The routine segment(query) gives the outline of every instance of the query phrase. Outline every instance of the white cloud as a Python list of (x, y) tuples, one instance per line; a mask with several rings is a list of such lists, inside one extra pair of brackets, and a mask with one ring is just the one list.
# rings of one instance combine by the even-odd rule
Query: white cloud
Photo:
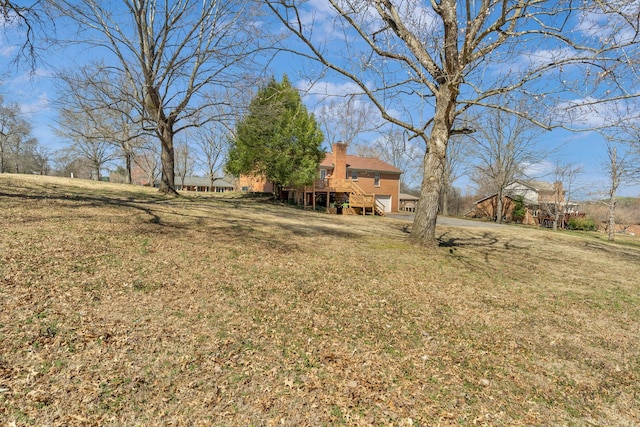
[(317, 81), (303, 80), (298, 81), (295, 85), (303, 94), (303, 101), (309, 105), (318, 105), (328, 100), (351, 95), (360, 95), (363, 93), (361, 88), (353, 82), (348, 81), (341, 83), (332, 82), (325, 79)]
[(555, 49), (540, 49), (528, 53), (524, 53), (518, 56), (512, 69), (514, 71), (521, 71), (532, 70), (544, 67), (550, 64), (555, 64), (579, 57), (579, 53), (572, 49), (568, 48), (559, 48)]
[[(3, 31), (4, 32), (0, 32), (0, 57), (8, 58), (14, 55), (16, 51), (16, 46), (10, 45), (3, 36), (5, 32)], [(0, 23), (0, 28), (2, 27), (2, 23)]]
[(612, 101), (606, 101), (593, 97), (587, 97), (563, 102), (557, 105), (554, 116), (557, 124), (559, 123), (580, 128), (600, 128), (606, 126), (613, 126), (624, 122), (637, 121), (640, 119), (640, 108), (637, 99), (624, 99)]
[(609, 4), (610, 9), (616, 11), (611, 13), (604, 13), (599, 10), (595, 12), (584, 12), (575, 28), (575, 30), (588, 37), (594, 38), (605, 44), (615, 44), (619, 45), (633, 42), (637, 37), (637, 32), (631, 23), (637, 22), (637, 18), (640, 13), (640, 3), (636, 2), (621, 1), (616, 3), (615, 1)]
[(522, 164), (523, 171), (526, 176), (531, 177), (543, 177), (548, 175), (552, 173), (555, 167), (555, 165), (552, 161), (548, 160), (544, 160), (537, 163), (532, 163)]
[(8, 58), (14, 55), (16, 51), (16, 47), (12, 46), (9, 46), (0, 44), (0, 56), (6, 58)]
[[(347, 44), (348, 48), (357, 50), (357, 44), (362, 42), (360, 38), (350, 24), (340, 16), (331, 3), (325, 0), (309, 0), (304, 7), (299, 9), (297, 16), (290, 21), (296, 28), (298, 23), (293, 20), (299, 19), (305, 33), (321, 44), (331, 43), (333, 41), (339, 41)], [(431, 6), (425, 6), (423, 0), (401, 0), (393, 2), (405, 26), (414, 33), (417, 37), (425, 40), (433, 38), (438, 28), (433, 24), (437, 21), (437, 17)], [(351, 19), (364, 31), (371, 35), (378, 32), (387, 26), (376, 10), (372, 2), (357, 2), (345, 0), (336, 0), (337, 5), (348, 13)], [(386, 30), (385, 34), (391, 34), (390, 30)], [(379, 34), (380, 39), (384, 34)]]
[[(44, 68), (36, 68), (35, 70), (27, 72), (22, 73), (17, 75), (11, 79), (10, 84), (16, 87), (22, 87), (26, 85), (30, 85), (42, 78), (47, 78), (52, 76), (52, 72)], [(31, 95), (31, 92), (28, 94)]]
[(41, 93), (39, 96), (28, 103), (20, 103), (20, 109), (22, 113), (28, 115), (32, 115), (40, 113), (44, 110), (48, 109), (50, 105), (49, 99), (46, 93)]

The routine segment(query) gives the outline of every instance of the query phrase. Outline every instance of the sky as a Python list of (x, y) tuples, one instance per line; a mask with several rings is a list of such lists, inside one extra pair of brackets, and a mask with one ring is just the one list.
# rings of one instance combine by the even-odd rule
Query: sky
[[(33, 72), (24, 66), (18, 67), (11, 63), (24, 36), (22, 30), (9, 27), (4, 32), (0, 32), (0, 93), (6, 102), (18, 102), (24, 115), (33, 125), (33, 134), (41, 144), (53, 150), (62, 149), (66, 144), (56, 136), (53, 129), (56, 119), (55, 100), (57, 96), (53, 68), (82, 62), (94, 54), (84, 51), (77, 47), (65, 50), (40, 50), (41, 60)], [(608, 181), (604, 167), (607, 157), (605, 141), (595, 132), (573, 132), (560, 129), (542, 133), (539, 139), (539, 149), (551, 153), (541, 163), (530, 167), (530, 171), (539, 179), (548, 179), (555, 163), (571, 163), (581, 166), (583, 171), (575, 183), (576, 197), (585, 198), (599, 198), (606, 192)], [(304, 91), (303, 100), (311, 111), (319, 107), (328, 95), (341, 95), (354, 90), (353, 83), (335, 74), (327, 73), (323, 78), (310, 85), (309, 75), (314, 65), (289, 55), (279, 55), (271, 64), (270, 72), (279, 77), (286, 73), (294, 86)], [(303, 18), (309, 22), (313, 21), (316, 26), (314, 37), (338, 43), (345, 35), (336, 31), (332, 13), (322, 0), (313, 0), (314, 12)], [(468, 177), (462, 176), (453, 184), (465, 194), (473, 194), (474, 188)], [(619, 190), (619, 195), (640, 197), (640, 184), (632, 185), (624, 183)], [(364, 142), (376, 138), (376, 134), (364, 134), (360, 140)], [(419, 182), (420, 177), (415, 177), (414, 182)]]

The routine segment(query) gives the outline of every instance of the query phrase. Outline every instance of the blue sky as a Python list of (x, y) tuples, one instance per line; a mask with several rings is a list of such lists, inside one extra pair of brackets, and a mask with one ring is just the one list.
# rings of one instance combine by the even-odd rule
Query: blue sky
[[(95, 53), (85, 52), (76, 47), (71, 51), (41, 51), (42, 60), (33, 74), (26, 68), (18, 69), (8, 61), (16, 54), (16, 45), (21, 42), (23, 34), (10, 28), (4, 34), (0, 34), (0, 91), (6, 102), (15, 102), (20, 104), (23, 113), (34, 125), (34, 135), (40, 143), (53, 150), (61, 148), (65, 145), (54, 133), (52, 128), (56, 115), (53, 103), (56, 97), (52, 66), (70, 66), (74, 63), (80, 64)], [(584, 173), (579, 178), (576, 186), (584, 197), (599, 197), (602, 192), (606, 191), (608, 181), (603, 166), (607, 160), (605, 142), (596, 132), (570, 132), (563, 130), (556, 130), (541, 134), (539, 142), (540, 150), (555, 152), (535, 167), (541, 179), (545, 179), (545, 174), (550, 173), (555, 161), (570, 162), (583, 166)], [(356, 90), (353, 83), (328, 72), (323, 79), (314, 82), (312, 86), (309, 81), (310, 70), (318, 71), (318, 65), (287, 55), (281, 55), (273, 62), (270, 72), (279, 77), (286, 72), (294, 85), (306, 91), (305, 102), (311, 110), (319, 106), (327, 94), (339, 96)], [(316, 8), (313, 18), (321, 31), (316, 31), (316, 37), (336, 38), (335, 28), (332, 24), (332, 13), (321, 0), (314, 1)], [(622, 185), (619, 195), (640, 197), (640, 185)], [(454, 184), (464, 192), (473, 193), (472, 186), (467, 177), (462, 177)], [(364, 136), (364, 140), (377, 137), (370, 134)]]

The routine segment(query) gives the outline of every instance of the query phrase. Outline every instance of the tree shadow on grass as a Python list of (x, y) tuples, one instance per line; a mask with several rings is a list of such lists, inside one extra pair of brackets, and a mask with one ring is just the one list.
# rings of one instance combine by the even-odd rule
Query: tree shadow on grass
[(625, 261), (636, 265), (640, 263), (640, 250), (635, 247), (622, 245), (611, 242), (599, 242), (585, 241), (583, 246), (590, 250), (601, 254), (608, 257), (618, 257), (624, 259)]
[[(525, 251), (529, 248), (521, 244), (517, 244), (513, 239), (500, 238), (493, 233), (488, 231), (466, 236), (453, 235), (452, 231), (446, 231), (437, 238), (439, 247), (449, 248), (449, 254), (471, 269), (482, 272), (491, 277), (495, 272), (490, 265), (492, 259), (506, 257), (511, 251)], [(465, 249), (466, 253), (459, 252), (458, 249)]]
[(499, 240), (493, 233), (485, 232), (478, 236), (463, 237), (461, 236), (451, 236), (452, 232), (447, 231), (438, 237), (438, 246), (447, 248), (470, 247), (491, 247), (498, 244)]
[[(135, 201), (138, 199), (132, 198), (125, 200), (121, 198), (114, 198), (106, 196), (102, 196), (75, 194), (47, 193), (40, 194), (0, 191), (0, 197), (4, 197), (25, 200), (71, 202), (77, 204), (76, 208), (86, 207), (115, 206), (134, 209), (142, 212), (150, 217), (149, 222), (153, 224), (161, 224), (161, 217), (149, 207), (141, 206), (141, 203), (157, 203), (158, 201), (151, 200), (143, 201)], [(31, 187), (27, 190), (33, 190)]]
[(144, 229), (143, 233), (183, 233), (189, 230), (193, 230), (206, 236), (212, 243), (235, 244), (261, 247), (269, 251), (281, 254), (301, 250), (295, 238), (311, 238), (322, 236), (356, 238), (358, 234), (333, 225), (331, 219), (316, 216), (311, 220), (300, 216), (298, 211), (289, 211), (279, 204), (265, 203), (265, 198), (250, 197), (230, 198), (206, 198), (142, 193), (140, 198), (137, 193), (130, 194), (111, 191), (84, 194), (81, 189), (54, 184), (46, 184), (35, 187), (15, 185), (7, 188), (0, 188), (0, 198), (61, 203), (60, 207), (65, 210), (59, 215), (80, 215), (80, 209), (88, 208), (114, 207), (141, 212), (149, 218), (145, 221), (154, 227)]

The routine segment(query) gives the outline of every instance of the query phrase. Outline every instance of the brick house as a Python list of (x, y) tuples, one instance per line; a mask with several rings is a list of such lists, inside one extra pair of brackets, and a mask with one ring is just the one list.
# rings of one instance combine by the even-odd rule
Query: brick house
[[(566, 202), (566, 195), (561, 182), (550, 183), (539, 181), (514, 181), (505, 188), (503, 199), (503, 219), (508, 222), (513, 221), (513, 209), (517, 198), (522, 197), (526, 211), (522, 223), (529, 225), (542, 225), (549, 226), (556, 212), (560, 212), (560, 218), (561, 222), (571, 214), (577, 213), (577, 204)], [(497, 208), (497, 193), (476, 201), (472, 216), (474, 217), (495, 219)], [(558, 226), (564, 226), (564, 222)]]
[(246, 192), (273, 193), (275, 189), (273, 183), (257, 175), (241, 175), (237, 181), (237, 188), (239, 191)]
[[(324, 159), (318, 166), (318, 177), (313, 184), (302, 188), (283, 188), (282, 197), (296, 203), (312, 207), (327, 207), (331, 212), (350, 213), (364, 214), (371, 213), (382, 215), (386, 212), (398, 212), (400, 207), (400, 180), (401, 170), (377, 158), (364, 157), (348, 155), (346, 144), (337, 143), (332, 145), (332, 152), (327, 153)], [(252, 191), (273, 192), (272, 184), (259, 177), (251, 176), (240, 176), (239, 181), (239, 187), (244, 191)]]
[(374, 213), (380, 215), (390, 212), (398, 212), (400, 208), (400, 180), (401, 170), (377, 158), (354, 156), (347, 154), (347, 144), (336, 143), (318, 167), (318, 177), (313, 186), (289, 190), (289, 198), (306, 206), (324, 206), (337, 213), (354, 213), (359, 214)]

